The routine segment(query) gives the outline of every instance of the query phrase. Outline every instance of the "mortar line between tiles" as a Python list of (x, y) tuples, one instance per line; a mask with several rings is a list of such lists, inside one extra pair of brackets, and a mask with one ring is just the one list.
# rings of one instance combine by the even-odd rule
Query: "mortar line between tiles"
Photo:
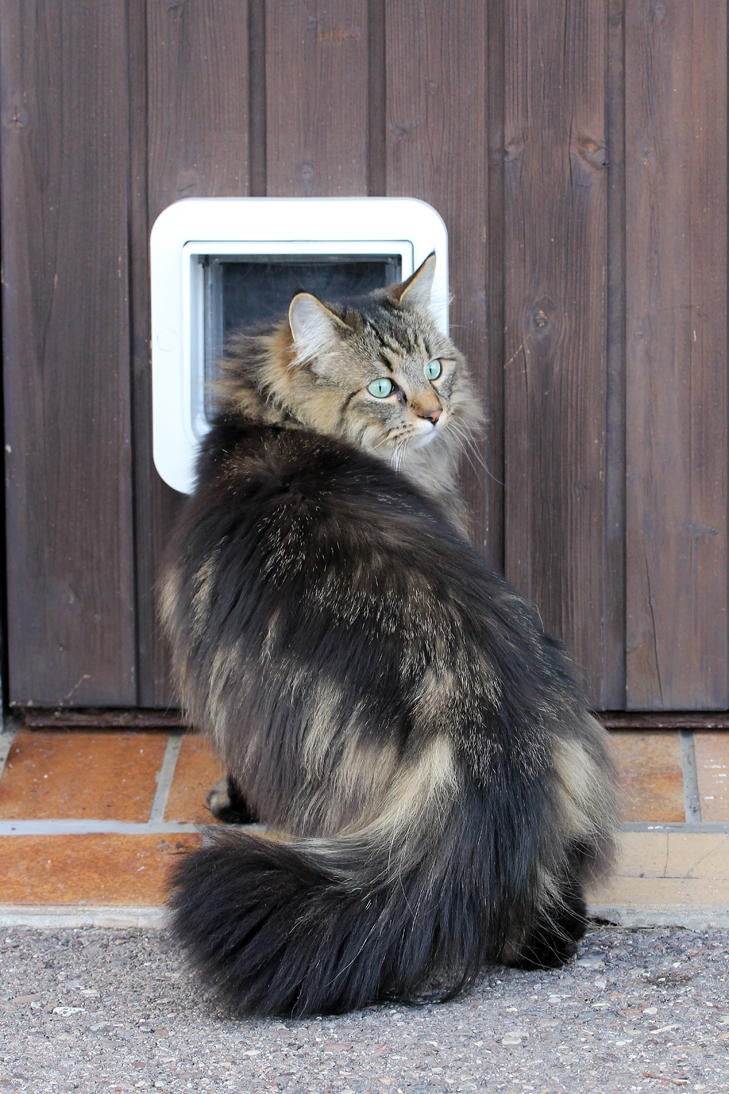
[(170, 732), (167, 743), (164, 756), (157, 775), (157, 785), (149, 816), (149, 824), (155, 824), (163, 821), (170, 791), (182, 743), (182, 731)]
[(0, 836), (47, 836), (103, 834), (112, 834), (132, 836), (149, 835), (182, 834), (186, 833), (199, 834), (200, 826), (194, 823), (178, 822), (129, 822), (99, 819), (42, 819), (26, 820), (4, 819), (0, 821)]
[(683, 834), (687, 835), (702, 834), (706, 835), (715, 834), (729, 835), (729, 822), (674, 823), (670, 822), (661, 823), (657, 822), (626, 822), (621, 827), (621, 831), (625, 832), (650, 834), (659, 833)]
[(163, 905), (137, 905), (133, 903), (116, 905), (25, 905), (21, 904), (0, 904), (0, 927), (31, 927), (41, 929), (55, 929), (89, 927), (116, 928), (163, 928), (167, 922), (166, 910)]
[(683, 778), (685, 813), (687, 823), (700, 823), (702, 819), (700, 798), (698, 785), (693, 731), (679, 730), (679, 736), (681, 747), (681, 755)]
[[(0, 836), (27, 835), (67, 835), (96, 834), (145, 835), (185, 833), (198, 834), (208, 826), (194, 822), (159, 821), (155, 822), (131, 822), (101, 819), (86, 819), (69, 818), (65, 819), (0, 819)], [(627, 822), (620, 827), (623, 832), (652, 835), (658, 833), (693, 835), (729, 835), (729, 822), (677, 823)], [(236, 827), (227, 824), (226, 829)]]

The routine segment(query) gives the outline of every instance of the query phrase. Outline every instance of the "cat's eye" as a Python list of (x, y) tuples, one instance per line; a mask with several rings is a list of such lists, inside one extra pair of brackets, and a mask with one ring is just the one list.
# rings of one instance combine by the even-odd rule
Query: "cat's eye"
[(442, 370), (441, 360), (435, 359), (428, 362), (425, 367), (425, 374), (428, 380), (434, 380), (440, 377)]
[(394, 391), (394, 383), (388, 378), (378, 378), (367, 385), (367, 391), (373, 396), (380, 399), (388, 397)]

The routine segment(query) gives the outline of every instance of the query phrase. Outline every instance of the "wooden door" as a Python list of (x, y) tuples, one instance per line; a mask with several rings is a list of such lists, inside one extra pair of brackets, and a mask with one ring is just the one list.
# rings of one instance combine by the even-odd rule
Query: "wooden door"
[(181, 498), (161, 483), (152, 467), (147, 243), (152, 222), (165, 206), (188, 195), (411, 195), (433, 203), (449, 226), (453, 332), (472, 365), (489, 422), (463, 469), (478, 546), (539, 604), (545, 622), (574, 649), (597, 709), (725, 711), (729, 706), (727, 642), (726, 4), (707, 0), (466, 0), (451, 4), (428, 0), (197, 0), (193, 3), (158, 0), (2, 0), (2, 203), (8, 693), (14, 705), (164, 707), (173, 701), (153, 604), (161, 552)]

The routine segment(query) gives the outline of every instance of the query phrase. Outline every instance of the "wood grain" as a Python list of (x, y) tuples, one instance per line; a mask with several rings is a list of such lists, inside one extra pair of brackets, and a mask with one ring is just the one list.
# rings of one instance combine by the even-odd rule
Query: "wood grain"
[(191, 196), (244, 195), (248, 193), (248, 92), (248, 4), (243, 0), (200, 0), (196, 3), (152, 3), (148, 5), (147, 56), (149, 96), (149, 199), (151, 220), (172, 201)]
[(567, 642), (582, 667), (594, 704), (605, 705), (605, 597), (610, 595), (605, 546), (606, 313), (607, 169), (605, 101), (606, 65), (606, 21), (603, 0), (562, 0), (551, 5), (548, 20), (538, 0), (508, 2), (505, 36), (505, 213), (504, 217), (505, 341), (505, 555), (507, 575), (537, 603), (547, 627)]
[(627, 701), (631, 709), (720, 709), (729, 703), (727, 632), (727, 180), (726, 7), (705, 2), (629, 0), (626, 9), (626, 71), (627, 529)]
[(368, 92), (368, 13), (366, 0), (337, 0), (324, 4), (311, 0), (269, 0), (266, 4), (266, 75), (267, 193), (271, 196), (348, 196), (367, 193)]
[(468, 0), (447, 5), (431, 0), (121, 0), (2, 0), (2, 206), (8, 673), (4, 694), (15, 705), (92, 711), (163, 709), (174, 700), (153, 600), (162, 551), (182, 498), (161, 483), (152, 465), (148, 240), (152, 220), (171, 202), (190, 195), (411, 195), (433, 203), (449, 227), (453, 335), (470, 360), (489, 421), (464, 469), (477, 543), (539, 606), (547, 626), (565, 639), (585, 671), (594, 705), (654, 724), (674, 713), (721, 722), (729, 708), (727, 350), (727, 12), (711, 0)]
[[(421, 0), (416, 4), (401, 0), (386, 4), (386, 85), (387, 89), (386, 186), (389, 194), (421, 198), (435, 207), (444, 219), (449, 233), (449, 268), (451, 279), (451, 329), (453, 337), (470, 362), (480, 403), (484, 406), (488, 390), (488, 356), (486, 287), (487, 261), (488, 173), (486, 76), (483, 59), (487, 52), (486, 7), (475, 0), (446, 6), (434, 0)], [(464, 454), (463, 469), (467, 497), (473, 516), (473, 539), (483, 550), (487, 545), (487, 497), (493, 483), (484, 467), (500, 469), (500, 433), (483, 431), (475, 440), (474, 450)]]
[[(142, 56), (146, 56), (149, 125), (146, 153), (146, 200), (137, 205), (133, 234), (146, 245), (138, 265), (138, 289), (148, 293), (148, 270), (144, 269), (149, 231), (156, 216), (173, 201), (192, 196), (245, 196), (249, 191), (249, 66), (248, 5), (240, 0), (203, 0), (197, 3), (148, 4), (146, 39), (139, 35)], [(175, 700), (168, 678), (167, 651), (156, 621), (155, 592), (161, 557), (183, 498), (161, 482), (153, 466), (151, 450), (152, 422), (150, 375), (146, 341), (139, 330), (135, 376), (137, 508), (139, 645), (140, 649), (139, 703), (144, 706), (163, 706)], [(141, 297), (138, 312), (142, 323), (149, 323)]]
[(130, 425), (127, 214), (129, 125), (127, 97), (126, 5), (120, 0), (66, 4), (7, 0), (2, 9), (2, 171), (3, 303), (9, 699), (13, 704), (122, 704), (135, 702), (134, 573)]

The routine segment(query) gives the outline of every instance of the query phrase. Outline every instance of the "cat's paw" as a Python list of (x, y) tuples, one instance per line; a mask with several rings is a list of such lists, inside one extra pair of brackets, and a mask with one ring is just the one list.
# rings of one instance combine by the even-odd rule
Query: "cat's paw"
[(229, 776), (224, 776), (211, 789), (206, 800), (207, 807), (215, 818), (228, 824), (247, 824), (254, 823), (256, 819), (249, 808), (235, 781)]
[(578, 948), (578, 941), (560, 934), (537, 930), (521, 948), (518, 954), (510, 963), (515, 967), (527, 970), (542, 969), (556, 969), (561, 967), (574, 957)]
[(560, 967), (576, 955), (579, 941), (585, 933), (587, 926), (587, 908), (582, 894), (577, 886), (571, 885), (563, 894), (563, 905), (549, 916), (543, 916), (532, 926), (508, 960), (509, 964), (525, 969), (552, 969)]

